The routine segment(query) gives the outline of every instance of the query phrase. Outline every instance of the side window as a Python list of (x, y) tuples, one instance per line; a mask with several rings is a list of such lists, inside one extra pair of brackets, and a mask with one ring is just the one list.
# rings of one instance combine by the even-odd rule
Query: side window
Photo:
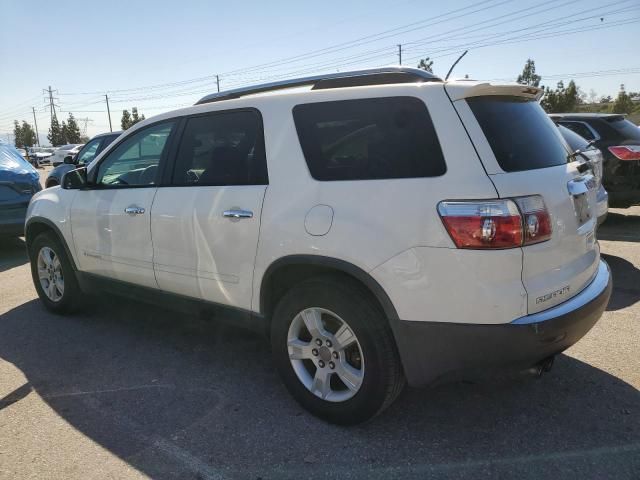
[(585, 124), (578, 122), (558, 122), (562, 125), (576, 133), (581, 136), (587, 140), (593, 140), (595, 137), (592, 132)]
[(86, 145), (82, 149), (79, 153), (77, 160), (78, 163), (83, 164), (87, 164), (91, 162), (95, 157), (97, 153), (99, 147), (102, 140), (102, 138), (98, 138), (91, 141)]
[(109, 153), (99, 166), (97, 184), (108, 186), (137, 186), (152, 185), (156, 183), (159, 172), (158, 166), (175, 122), (171, 121), (152, 126), (135, 133)]
[(240, 111), (217, 112), (188, 119), (182, 137), (178, 151), (173, 174), (172, 184), (181, 186), (262, 185), (268, 184), (263, 128), (260, 113), (254, 110), (238, 110)]
[(293, 115), (301, 146), (311, 174), (318, 181), (429, 177), (443, 175), (446, 171), (445, 160), (431, 118), (425, 105), (421, 100), (411, 97), (389, 97), (305, 104), (294, 106)]

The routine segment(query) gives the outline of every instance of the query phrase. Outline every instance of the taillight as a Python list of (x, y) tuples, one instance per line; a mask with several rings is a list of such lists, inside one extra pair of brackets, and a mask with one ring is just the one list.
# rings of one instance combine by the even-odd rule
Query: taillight
[(632, 145), (626, 145), (624, 146), (614, 146), (608, 147), (608, 150), (617, 158), (621, 160), (640, 160), (640, 146)]
[(523, 217), (523, 222), (524, 238), (523, 245), (530, 245), (548, 240), (551, 236), (552, 230), (550, 217), (545, 205), (542, 197), (538, 195), (522, 197), (514, 199)]
[(498, 249), (513, 248), (541, 242), (550, 239), (552, 230), (550, 218), (541, 196), (535, 195), (512, 199), (477, 201), (444, 201), (439, 203), (438, 210), (443, 223), (456, 247), (466, 249)]
[(490, 201), (443, 201), (438, 206), (438, 210), (444, 224), (454, 242), (458, 248), (484, 249), (503, 248), (512, 248), (522, 245), (522, 222), (520, 214), (515, 203), (510, 200), (492, 200)]

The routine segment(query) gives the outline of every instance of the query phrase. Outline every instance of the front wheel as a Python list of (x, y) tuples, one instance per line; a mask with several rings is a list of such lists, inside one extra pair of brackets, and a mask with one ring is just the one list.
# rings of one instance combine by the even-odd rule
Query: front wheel
[(385, 318), (362, 288), (346, 279), (319, 277), (304, 282), (290, 290), (278, 303), (273, 316), (271, 340), (275, 363), (287, 388), (300, 404), (316, 416), (336, 424), (356, 424), (367, 420), (378, 414), (393, 402), (404, 386), (404, 377), (391, 331)]
[(67, 313), (75, 310), (81, 303), (82, 293), (80, 289), (71, 264), (61, 243), (55, 234), (51, 232), (44, 232), (37, 236), (30, 247), (31, 269), (34, 285), (41, 300), (47, 309), (55, 313)]

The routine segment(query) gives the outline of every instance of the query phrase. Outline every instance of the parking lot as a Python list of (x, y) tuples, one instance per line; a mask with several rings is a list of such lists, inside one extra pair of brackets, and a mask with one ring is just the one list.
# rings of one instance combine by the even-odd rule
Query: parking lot
[(614, 274), (614, 293), (602, 319), (584, 339), (557, 359), (552, 372), (541, 377), (495, 378), (481, 382), (452, 384), (423, 390), (408, 390), (388, 411), (367, 424), (350, 428), (335, 427), (313, 418), (294, 402), (276, 376), (266, 340), (233, 327), (119, 299), (94, 299), (91, 308), (76, 316), (60, 317), (48, 313), (37, 300), (22, 239), (0, 242), (0, 478), (120, 478), (269, 479), (310, 477), (369, 478), (479, 478), (640, 478), (640, 207), (613, 211), (599, 232), (602, 251)]

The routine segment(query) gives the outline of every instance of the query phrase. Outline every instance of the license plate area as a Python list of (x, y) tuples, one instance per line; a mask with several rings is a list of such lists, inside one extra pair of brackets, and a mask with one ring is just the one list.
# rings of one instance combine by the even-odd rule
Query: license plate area
[(579, 177), (568, 182), (567, 186), (569, 193), (572, 197), (576, 217), (578, 221), (578, 225), (581, 226), (590, 221), (593, 217), (593, 211), (596, 203), (591, 201), (595, 194), (597, 186), (597, 181), (593, 175), (588, 174)]
[(574, 207), (578, 221), (578, 225), (582, 225), (589, 221), (592, 217), (591, 212), (589, 201), (589, 197), (587, 193), (581, 193), (583, 194), (574, 195), (573, 197)]

